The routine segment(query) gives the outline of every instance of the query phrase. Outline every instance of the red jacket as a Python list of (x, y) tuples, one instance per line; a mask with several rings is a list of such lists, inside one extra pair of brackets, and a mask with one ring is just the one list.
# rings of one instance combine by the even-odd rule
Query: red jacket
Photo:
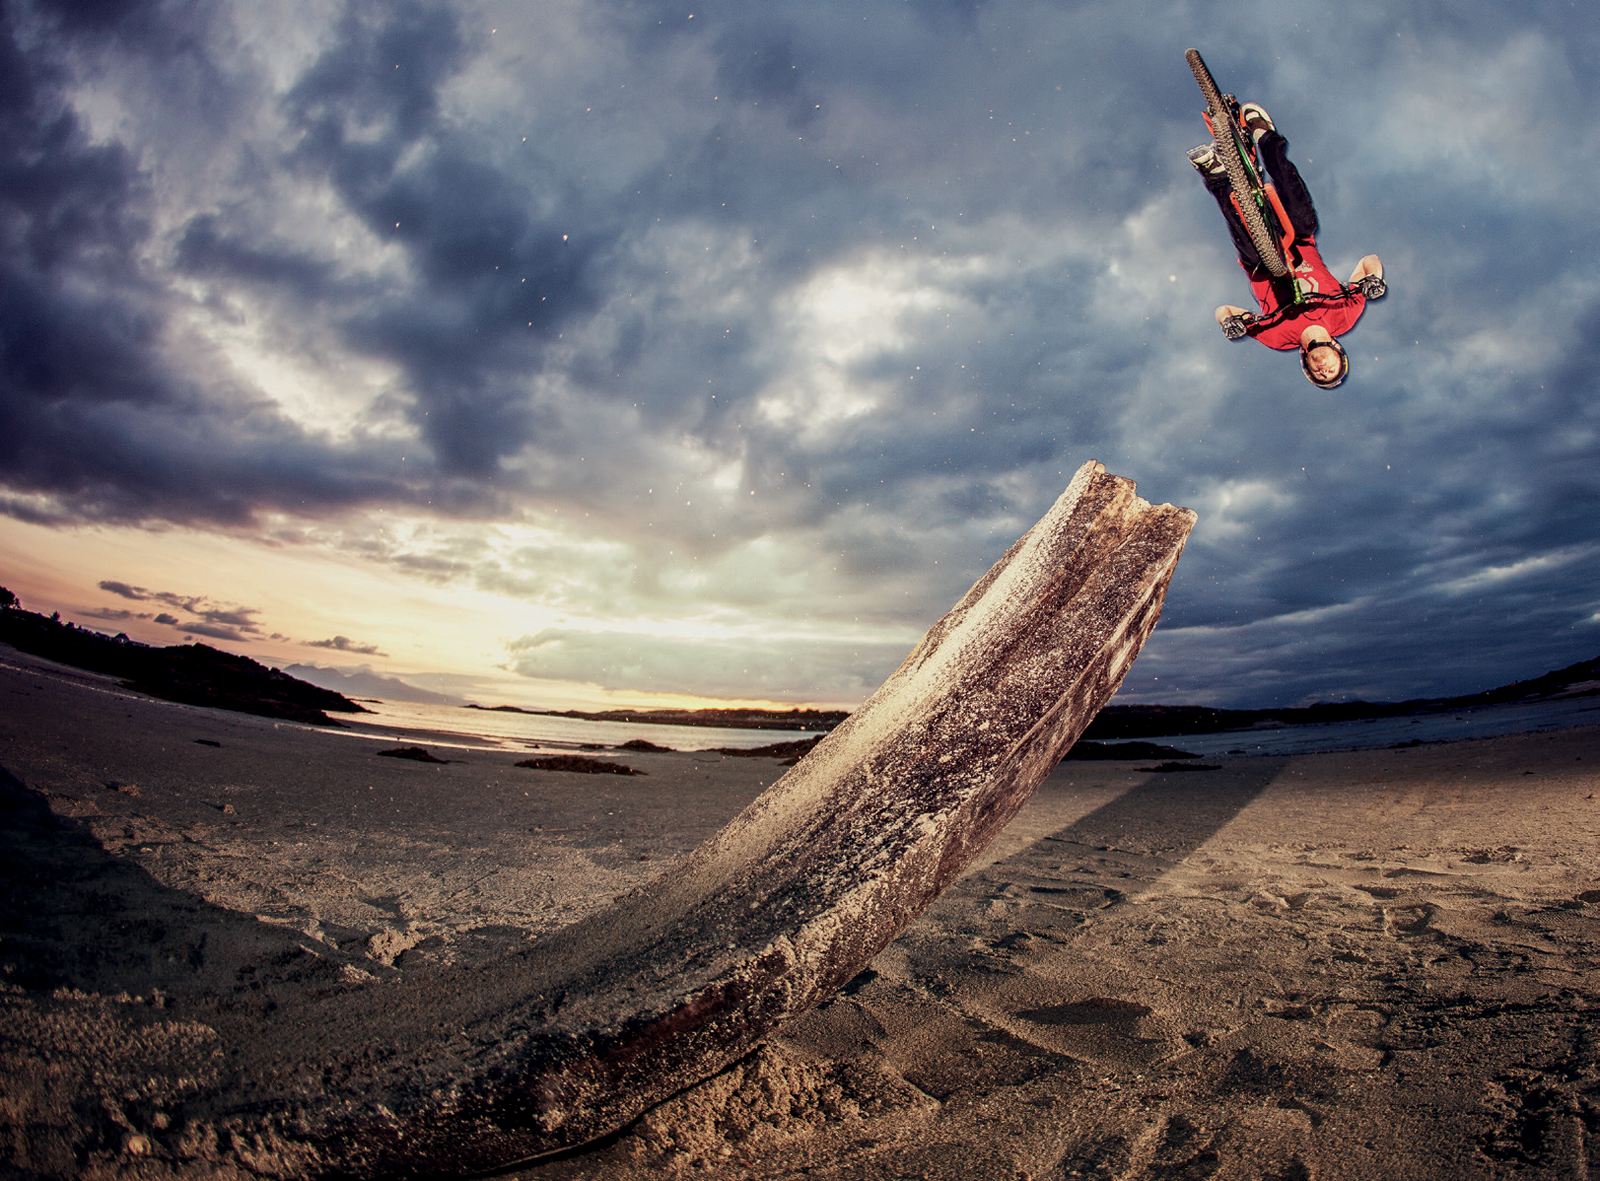
[(1270, 279), (1261, 272), (1249, 272), (1252, 290), (1261, 311), (1258, 319), (1247, 327), (1247, 333), (1268, 347), (1281, 350), (1299, 349), (1302, 332), (1309, 326), (1321, 325), (1335, 338), (1352, 329), (1364, 310), (1366, 299), (1358, 291), (1343, 287), (1326, 267), (1312, 238), (1295, 243), (1298, 258), (1292, 272), (1308, 295), (1306, 303), (1280, 302), (1280, 292), (1286, 281)]

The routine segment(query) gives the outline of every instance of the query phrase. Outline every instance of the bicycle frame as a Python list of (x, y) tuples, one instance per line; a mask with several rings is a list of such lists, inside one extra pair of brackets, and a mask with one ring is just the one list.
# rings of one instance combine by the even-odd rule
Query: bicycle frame
[(1189, 49), (1185, 56), (1208, 103), (1202, 115), (1229, 173), (1232, 203), (1261, 256), (1262, 266), (1276, 278), (1290, 278), (1295, 303), (1304, 302), (1307, 294), (1293, 272), (1293, 244), (1296, 232), (1274, 187), (1265, 177), (1251, 132), (1243, 124), (1240, 104), (1234, 95), (1221, 93), (1198, 51)]
[[(1295, 230), (1274, 185), (1265, 177), (1254, 139), (1238, 114), (1240, 105), (1233, 94), (1226, 94), (1222, 97), (1231, 110), (1227, 128), (1239, 149), (1250, 183), (1250, 194), (1268, 227), (1278, 241), (1286, 261), (1292, 261)], [(1293, 276), (1292, 264), (1289, 276), (1293, 284), (1294, 303), (1305, 303), (1306, 295), (1299, 279)], [(1217, 135), (1211, 113), (1207, 110), (1202, 116), (1214, 139)], [(1240, 196), (1236, 193), (1229, 194), (1236, 211), (1240, 212)]]

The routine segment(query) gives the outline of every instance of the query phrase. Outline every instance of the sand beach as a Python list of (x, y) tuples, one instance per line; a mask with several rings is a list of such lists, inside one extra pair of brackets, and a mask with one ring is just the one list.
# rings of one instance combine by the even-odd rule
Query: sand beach
[[(1153, 772), (1147, 763), (1065, 762), (975, 865), (835, 999), (781, 1029), (749, 1057), (596, 1145), (507, 1174), (527, 1178), (1360, 1178), (1585, 1177), (1600, 1160), (1600, 1051), (1592, 1021), (1600, 990), (1600, 726), (1284, 757), (1207, 755), (1205, 771)], [(259, 1042), (289, 1035), (300, 997), (340, 990), (375, 993), (440, 964), (490, 965), (645, 881), (711, 835), (785, 770), (777, 761), (697, 753), (625, 752), (638, 777), (519, 769), (517, 751), (438, 751), (442, 764), (378, 757), (393, 741), (142, 698), (110, 680), (0, 649), (0, 898), (0, 1157), (9, 1176), (292, 1176), (287, 1162), (200, 1136), (184, 1097)]]

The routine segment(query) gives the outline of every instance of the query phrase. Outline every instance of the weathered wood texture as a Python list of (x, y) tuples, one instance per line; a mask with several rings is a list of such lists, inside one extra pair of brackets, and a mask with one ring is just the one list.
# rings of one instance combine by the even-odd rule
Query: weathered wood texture
[[(1080, 469), (1059, 501), (924, 638), (897, 671), (855, 714), (713, 839), (647, 886), (507, 962), (328, 999), (316, 1023), (317, 1043), (284, 1048), (286, 1066), (272, 1080), (254, 1079), (236, 1099), (258, 1114), (221, 1121), (253, 1134), (279, 1168), (315, 1174), (373, 1177), (428, 1176), (486, 1170), (586, 1142), (624, 1125), (649, 1106), (744, 1055), (775, 1025), (826, 998), (857, 973), (943, 890), (1017, 812), (1120, 683), (1156, 622), (1168, 584), (1195, 516), (1188, 509), (1147, 504), (1124, 479), (1091, 462)], [(321, 1066), (363, 1045), (380, 1046), (359, 1070)]]

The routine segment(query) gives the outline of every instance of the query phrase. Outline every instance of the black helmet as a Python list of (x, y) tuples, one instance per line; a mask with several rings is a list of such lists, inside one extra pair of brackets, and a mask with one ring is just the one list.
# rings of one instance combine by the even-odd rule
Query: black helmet
[[(1349, 358), (1343, 347), (1334, 339), (1323, 341), (1315, 341), (1301, 348), (1301, 358), (1302, 368), (1307, 378), (1320, 388), (1331, 390), (1343, 383), (1349, 371)], [(1332, 348), (1339, 354), (1340, 366), (1337, 375), (1330, 379), (1320, 379), (1314, 375), (1309, 363), (1310, 352), (1320, 348)]]

